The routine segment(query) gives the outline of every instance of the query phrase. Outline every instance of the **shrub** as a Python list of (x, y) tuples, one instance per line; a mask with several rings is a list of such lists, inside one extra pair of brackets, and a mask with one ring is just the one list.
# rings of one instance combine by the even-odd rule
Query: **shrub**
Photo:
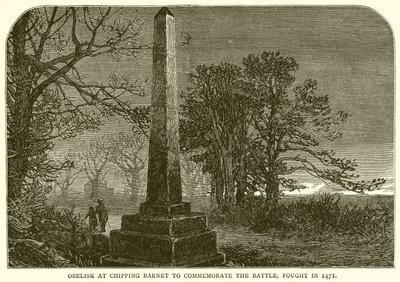
[(260, 251), (256, 249), (250, 249), (246, 248), (241, 244), (225, 244), (227, 245), (220, 246), (220, 250), (226, 255), (227, 266), (254, 266), (260, 259)]
[[(28, 242), (38, 242), (36, 245), (44, 244), (45, 247), (56, 250), (58, 254), (79, 266), (89, 266), (92, 264), (90, 260), (86, 259), (85, 255), (91, 247), (91, 242), (92, 232), (89, 227), (85, 222), (81, 213), (75, 212), (74, 208), (57, 210), (54, 206), (47, 204), (45, 195), (48, 191), (39, 186), (31, 186), (32, 189), (24, 192), (21, 198), (15, 201), (10, 200), (8, 204), (8, 234), (10, 250), (13, 250), (15, 241), (22, 242), (17, 240), (33, 240)], [(18, 253), (10, 253), (10, 261), (13, 260), (13, 255)], [(30, 259), (27, 263), (33, 266), (35, 265)], [(35, 244), (26, 244), (28, 249)]]
[(209, 211), (208, 219), (210, 224), (213, 225), (227, 224), (232, 225), (251, 226), (254, 222), (255, 219), (261, 216), (261, 214), (268, 210), (268, 203), (266, 199), (261, 197), (256, 197), (252, 196), (250, 197), (246, 197), (243, 202), (239, 205), (231, 207), (224, 205), (216, 207)]
[(392, 224), (394, 219), (393, 214), (388, 206), (381, 203), (379, 203), (375, 208), (370, 201), (364, 207), (360, 207), (353, 203), (347, 203), (342, 210), (340, 218), (339, 217), (337, 228), (342, 231), (348, 234), (357, 234), (366, 236), (373, 237), (378, 234), (382, 234), (386, 236), (388, 232), (387, 228)]
[(363, 206), (358, 205), (354, 203), (343, 203), (339, 194), (331, 194), (325, 193), (316, 195), (309, 197), (303, 197), (290, 203), (282, 204), (275, 206), (269, 204), (268, 200), (262, 197), (247, 197), (243, 203), (237, 206), (231, 208), (224, 206), (213, 209), (210, 213), (209, 220), (211, 224), (220, 224), (239, 225), (248, 227), (257, 232), (264, 232), (274, 230), (285, 233), (296, 231), (300, 234), (318, 234), (334, 232), (350, 235), (355, 235), (373, 237), (380, 235), (387, 236), (388, 228), (393, 221), (393, 214), (388, 206), (382, 203), (375, 206), (370, 202)]

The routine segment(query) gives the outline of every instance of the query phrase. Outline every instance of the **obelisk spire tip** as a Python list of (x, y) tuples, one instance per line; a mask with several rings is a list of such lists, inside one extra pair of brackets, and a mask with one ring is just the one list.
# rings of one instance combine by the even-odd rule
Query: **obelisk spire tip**
[(156, 17), (169, 15), (173, 17), (175, 16), (171, 13), (171, 11), (166, 7), (162, 7), (159, 11), (155, 16)]

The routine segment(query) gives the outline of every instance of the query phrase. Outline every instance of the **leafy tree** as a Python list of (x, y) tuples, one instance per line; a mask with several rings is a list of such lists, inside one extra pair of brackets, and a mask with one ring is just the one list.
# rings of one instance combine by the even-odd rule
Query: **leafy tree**
[(121, 16), (121, 10), (106, 7), (92, 8), (65, 7), (61, 8), (43, 7), (29, 10), (18, 19), (12, 28), (7, 40), (7, 127), (8, 165), (8, 199), (15, 199), (21, 196), (22, 191), (31, 185), (54, 180), (56, 172), (61, 168), (50, 161), (47, 154), (53, 147), (52, 141), (56, 138), (66, 138), (75, 136), (84, 130), (96, 130), (101, 123), (100, 117), (118, 113), (131, 121), (139, 121), (147, 109), (133, 108), (128, 101), (129, 95), (143, 95), (143, 86), (139, 81), (116, 74), (111, 74), (107, 82), (90, 82), (80, 70), (80, 66), (92, 57), (108, 56), (116, 60), (125, 60), (136, 57), (141, 50), (148, 48), (149, 44), (141, 44), (139, 40), (144, 25), (137, 16), (131, 14), (125, 22)]
[(124, 178), (125, 185), (129, 190), (131, 199), (137, 200), (139, 190), (140, 172), (147, 166), (147, 149), (148, 141), (147, 137), (142, 134), (132, 131), (133, 132), (126, 133), (120, 132), (109, 136), (110, 154), (110, 162), (111, 162), (118, 166)]
[(229, 205), (233, 205), (235, 201), (235, 188), (238, 181), (236, 174), (239, 164), (244, 165), (239, 160), (242, 153), (239, 149), (244, 142), (242, 134), (246, 135), (239, 121), (245, 120), (245, 101), (241, 89), (241, 69), (235, 65), (224, 63), (217, 66), (213, 65), (209, 67), (203, 65), (196, 68), (196, 72), (190, 75), (191, 85), (187, 93), (184, 93), (185, 102), (182, 106), (181, 135), (181, 142), (183, 151), (192, 151), (192, 161), (204, 163), (203, 170), (211, 173), (215, 186), (217, 201), (220, 205), (223, 202)]
[(368, 181), (360, 180), (356, 170), (357, 164), (355, 160), (336, 157), (333, 150), (327, 149), (329, 143), (341, 138), (343, 134), (335, 129), (347, 121), (349, 114), (341, 110), (334, 112), (330, 106), (328, 95), (318, 95), (317, 90), (317, 81), (308, 79), (298, 86), (294, 86), (295, 73), (298, 69), (298, 65), (294, 58), (281, 56), (278, 52), (264, 52), (260, 56), (250, 55), (243, 59), (244, 70), (234, 65), (222, 63), (218, 66), (199, 66), (194, 74), (190, 75), (191, 86), (188, 93), (184, 93), (185, 102), (182, 108), (183, 116), (181, 129), (183, 150), (192, 154), (192, 159), (203, 164), (203, 170), (212, 173), (212, 193), (216, 194), (217, 203), (234, 203), (234, 193), (238, 203), (246, 191), (264, 190), (272, 205), (277, 205), (281, 187), (292, 190), (306, 188), (297, 182), (296, 173), (305, 172), (329, 184), (334, 184), (351, 191), (360, 192), (379, 188), (385, 181), (382, 177)]
[(295, 79), (294, 72), (298, 69), (298, 65), (294, 58), (281, 56), (278, 52), (265, 52), (258, 56), (250, 55), (243, 60), (245, 81), (243, 90), (249, 95), (251, 102), (249, 124), (250, 122), (251, 140), (249, 144), (249, 150), (251, 157), (249, 164), (253, 164), (251, 175), (254, 182), (260, 187), (265, 187), (265, 191), (272, 203), (277, 203), (280, 185), (291, 190), (305, 188), (298, 184), (296, 180), (290, 176), (299, 171), (305, 172), (328, 183), (336, 184), (348, 190), (360, 192), (377, 188), (386, 180), (383, 179), (375, 179), (371, 181), (360, 181), (355, 171), (357, 165), (355, 160), (349, 160), (345, 158), (336, 158), (333, 150), (322, 148), (322, 142), (332, 142), (342, 137), (342, 132), (335, 131), (335, 127), (347, 121), (349, 114), (341, 110), (334, 112), (330, 106), (328, 95), (317, 95), (317, 84), (315, 80), (308, 79), (301, 85), (293, 87)]

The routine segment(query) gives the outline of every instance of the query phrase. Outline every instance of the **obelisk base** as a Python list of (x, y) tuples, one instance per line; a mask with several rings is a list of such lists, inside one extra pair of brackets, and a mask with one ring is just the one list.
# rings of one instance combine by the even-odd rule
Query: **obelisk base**
[(215, 256), (209, 257), (204, 260), (198, 260), (189, 262), (181, 263), (183, 264), (177, 263), (161, 264), (155, 263), (151, 263), (144, 261), (140, 261), (132, 259), (117, 258), (113, 258), (110, 256), (104, 256), (101, 260), (102, 266), (109, 267), (129, 267), (148, 268), (152, 268), (157, 267), (161, 268), (166, 267), (208, 267), (224, 265), (225, 263), (225, 255), (221, 253), (217, 253)]
[(110, 233), (110, 255), (106, 256), (102, 258), (102, 266), (109, 266), (122, 267), (132, 266), (143, 267), (204, 266), (213, 266), (225, 264), (225, 255), (217, 252), (216, 232), (207, 228), (207, 222), (206, 215), (201, 213), (189, 213), (185, 215), (151, 216), (139, 213), (134, 215), (126, 215), (122, 217), (121, 230), (112, 230)]
[(177, 203), (179, 204), (161, 205), (152, 204), (145, 202), (140, 205), (139, 209), (139, 213), (144, 215), (153, 216), (171, 216), (176, 215), (189, 214), (190, 212), (190, 204), (187, 202)]

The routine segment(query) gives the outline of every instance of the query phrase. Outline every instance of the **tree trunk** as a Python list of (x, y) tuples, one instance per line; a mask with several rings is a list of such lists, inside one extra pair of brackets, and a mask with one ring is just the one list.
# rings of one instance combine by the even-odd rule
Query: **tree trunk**
[(268, 173), (267, 185), (266, 190), (267, 198), (271, 206), (271, 207), (275, 207), (278, 205), (279, 197), (279, 181), (278, 177), (274, 172), (273, 170), (270, 170), (270, 173)]
[(67, 198), (69, 194), (69, 187), (63, 187), (61, 188), (62, 196), (62, 197)]
[(216, 182), (214, 174), (211, 174), (211, 185), (210, 198), (210, 202), (211, 208), (214, 208), (216, 204)]
[(220, 161), (217, 167), (216, 167), (214, 175), (215, 179), (216, 191), (216, 197), (217, 205), (220, 206), (224, 201), (224, 186), (222, 178), (221, 163), (220, 165)]
[(247, 146), (246, 148), (247, 127), (246, 120), (246, 116), (244, 113), (240, 126), (239, 141), (238, 148), (239, 146), (238, 155), (239, 153), (238, 162), (237, 184), (236, 199), (236, 204), (240, 204), (244, 199), (246, 188), (247, 181), (246, 168), (246, 153)]
[(241, 155), (239, 159), (239, 166), (237, 178), (237, 184), (236, 199), (236, 203), (237, 205), (243, 202), (245, 196), (246, 186), (246, 180), (244, 159), (244, 155)]
[(10, 71), (15, 82), (16, 87), (14, 93), (10, 93), (11, 89), (7, 94), (9, 96), (8, 103), (9, 110), (7, 123), (8, 123), (8, 196), (11, 200), (19, 198), (29, 170), (29, 150), (31, 150), (29, 140), (31, 139), (30, 132), (33, 107), (33, 103), (30, 99), (29, 95), (31, 91), (29, 67), (25, 59), (25, 37), (30, 13), (26, 12), (14, 25), (10, 34), (14, 56), (11, 61)]
[(92, 191), (91, 195), (91, 199), (93, 199), (97, 200), (99, 197), (98, 188), (99, 190), (99, 178), (94, 178), (90, 180), (91, 184)]
[(129, 184), (130, 186), (131, 192), (130, 199), (135, 202), (137, 202), (139, 194), (139, 184), (138, 186), (139, 180), (139, 174), (140, 170), (133, 170), (135, 171), (130, 171), (131, 175), (131, 180)]
[(226, 158), (225, 173), (224, 177), (225, 191), (226, 195), (225, 196), (225, 201), (229, 206), (233, 206), (235, 203), (235, 188), (234, 181), (233, 164), (233, 160), (232, 156), (227, 156)]
[(232, 152), (232, 148), (230, 140), (228, 140), (228, 149), (226, 150), (222, 150), (222, 162), (223, 168), (222, 166), (223, 176), (223, 183), (225, 187), (225, 201), (224, 199), (225, 204), (231, 207), (235, 204), (235, 200), (234, 169), (234, 160)]
[(9, 155), (8, 162), (8, 174), (9, 180), (8, 189), (8, 197), (11, 199), (18, 199), (21, 195), (22, 188), (24, 185), (29, 169), (29, 153), (30, 141), (29, 143), (30, 135), (30, 118), (32, 110), (26, 102), (22, 101), (15, 106), (20, 108), (20, 113), (13, 115), (12, 119), (14, 120), (9, 130), (8, 145), (8, 151)]

